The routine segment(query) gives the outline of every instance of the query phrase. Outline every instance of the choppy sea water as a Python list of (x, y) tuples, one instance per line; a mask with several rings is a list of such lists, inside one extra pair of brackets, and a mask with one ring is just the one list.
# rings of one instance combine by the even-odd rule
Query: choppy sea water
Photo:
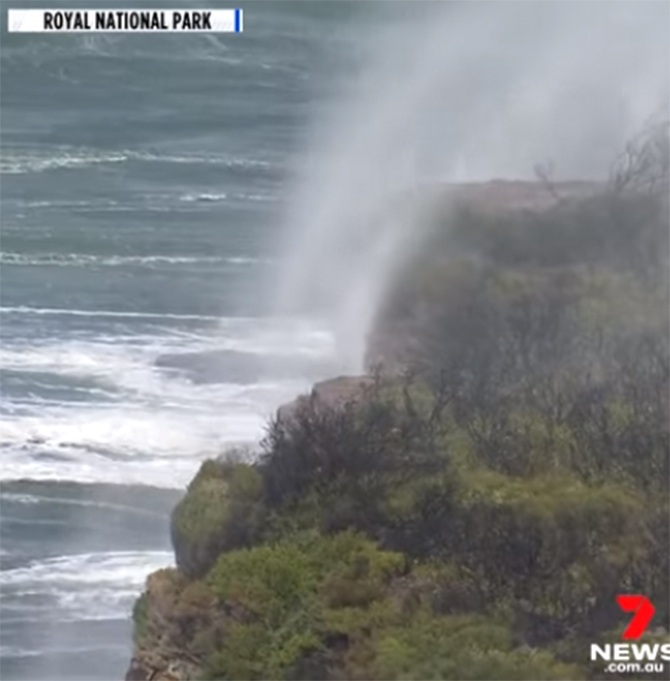
[[(245, 6), (245, 34), (239, 36), (7, 35), (3, 24), (1, 54), (1, 346), (2, 388), (0, 432), (2, 615), (0, 641), (2, 679), (110, 679), (123, 677), (131, 653), (131, 608), (148, 572), (173, 562), (168, 532), (169, 513), (201, 461), (233, 444), (258, 441), (274, 408), (310, 384), (310, 369), (292, 376), (251, 372), (245, 381), (244, 363), (257, 356), (305, 358), (309, 367), (332, 351), (332, 336), (317, 320), (269, 317), (279, 218), (313, 106), (333, 86), (338, 64), (346, 63), (349, 11), (262, 2)], [(187, 372), (155, 366), (164, 354), (212, 352), (240, 353), (234, 380), (197, 381)]]

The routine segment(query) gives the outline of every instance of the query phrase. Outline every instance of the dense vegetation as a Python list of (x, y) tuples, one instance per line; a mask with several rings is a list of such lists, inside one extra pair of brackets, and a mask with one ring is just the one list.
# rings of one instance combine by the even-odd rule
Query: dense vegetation
[[(449, 214), (426, 251), (408, 266), (379, 316), (376, 335), (404, 333), (403, 375), (376, 373), (374, 384), (342, 409), (306, 402), (290, 417), (270, 424), (261, 459), (252, 464), (233, 460), (205, 463), (172, 517), (178, 569), (164, 572), (160, 636), (210, 679), (562, 679), (617, 678), (589, 660), (589, 644), (618, 638), (630, 617), (616, 606), (618, 593), (645, 593), (657, 607), (651, 635), (667, 640), (670, 612), (669, 516), (670, 368), (668, 266), (668, 133), (664, 127), (635, 142), (616, 164), (611, 182), (594, 196), (577, 201), (557, 199), (553, 208), (540, 213), (512, 211), (490, 216), (467, 207)], [(136, 606), (136, 640), (140, 648), (152, 634), (145, 595)]]

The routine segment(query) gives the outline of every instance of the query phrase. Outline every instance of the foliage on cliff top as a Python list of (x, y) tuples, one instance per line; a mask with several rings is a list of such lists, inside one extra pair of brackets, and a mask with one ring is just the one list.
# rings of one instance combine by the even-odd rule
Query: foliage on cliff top
[(234, 455), (225, 463), (210, 461), (205, 462), (189, 486), (187, 493), (174, 510), (172, 518), (171, 529), (177, 564), (184, 573), (193, 577), (199, 577), (205, 574), (219, 554), (226, 550), (247, 544), (255, 538), (264, 515), (260, 502), (262, 494), (262, 479), (257, 470), (253, 467), (237, 461)]
[(210, 678), (342, 678), (355, 679), (452, 678), (461, 670), (460, 678), (478, 678), (559, 679), (580, 678), (576, 667), (557, 662), (550, 653), (518, 648), (506, 623), (478, 615), (437, 615), (431, 608), (402, 598), (402, 588), (416, 579), (403, 555), (382, 550), (363, 536), (345, 532), (328, 537), (308, 532), (273, 545), (230, 553), (221, 557), (208, 580), (221, 599), (246, 613), (231, 619), (226, 640), (209, 661), (207, 673)]

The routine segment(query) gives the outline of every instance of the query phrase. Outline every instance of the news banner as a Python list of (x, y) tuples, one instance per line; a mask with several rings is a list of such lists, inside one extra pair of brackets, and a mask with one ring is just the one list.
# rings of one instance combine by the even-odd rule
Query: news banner
[(239, 9), (150, 9), (83, 9), (73, 10), (61, 9), (57, 10), (35, 9), (8, 9), (8, 31), (28, 33), (94, 33), (118, 32), (123, 33), (176, 32), (205, 32), (238, 33), (243, 32), (243, 11)]

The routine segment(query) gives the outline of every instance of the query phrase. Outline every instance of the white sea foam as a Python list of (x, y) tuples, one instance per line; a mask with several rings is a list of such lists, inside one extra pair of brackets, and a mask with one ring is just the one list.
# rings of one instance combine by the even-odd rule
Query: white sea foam
[(68, 480), (80, 482), (103, 482), (125, 484), (150, 484), (170, 488), (182, 488), (197, 469), (201, 458), (217, 455), (229, 446), (240, 442), (253, 442), (262, 431), (267, 415), (249, 405), (235, 403), (234, 399), (218, 400), (221, 414), (211, 407), (206, 411), (203, 403), (187, 406), (183, 403), (161, 408), (129, 403), (101, 408), (66, 406), (48, 408), (37, 404), (33, 415), (4, 418), (0, 427), (0, 446), (4, 451), (1, 479)]
[[(10, 502), (32, 506), (47, 503), (51, 505), (66, 506), (71, 506), (96, 509), (103, 509), (151, 517), (164, 518), (164, 514), (156, 511), (123, 504), (119, 504), (93, 499), (85, 499), (69, 498), (50, 496), (42, 496), (21, 493), (3, 492), (2, 496), (3, 502)], [(4, 554), (0, 549), (0, 556)]]
[(98, 164), (109, 164), (127, 161), (129, 157), (125, 152), (108, 152), (96, 153), (91, 151), (78, 153), (69, 151), (64, 151), (56, 155), (49, 156), (32, 153), (17, 154), (5, 153), (0, 161), (0, 174), (23, 174), (33, 172), (42, 172), (60, 169), (72, 169), (86, 167)]
[[(159, 375), (152, 364), (162, 354), (180, 352), (203, 352), (217, 349), (259, 354), (321, 356), (326, 357), (333, 352), (333, 338), (329, 329), (303, 321), (275, 322), (271, 320), (240, 317), (217, 318), (213, 317), (169, 315), (167, 319), (201, 319), (218, 322), (208, 328), (208, 332), (161, 328), (161, 335), (141, 334), (124, 335), (117, 333), (86, 338), (45, 338), (26, 347), (24, 340), (13, 342), (6, 338), (0, 348), (0, 366), (6, 369), (16, 369), (24, 371), (40, 371), (47, 370), (76, 375), (109, 375), (116, 382), (127, 372), (143, 372), (146, 377)], [(143, 317), (146, 313), (123, 313), (99, 311), (63, 310), (36, 308), (0, 308), (0, 312), (86, 316), (133, 316)], [(156, 314), (155, 318), (161, 319), (165, 316)]]
[(0, 174), (21, 174), (84, 168), (92, 166), (130, 162), (215, 165), (233, 169), (271, 169), (275, 165), (268, 160), (237, 157), (225, 154), (171, 154), (129, 149), (121, 150), (99, 150), (87, 148), (57, 147), (46, 152), (35, 149), (23, 150), (6, 149), (0, 162)]
[(49, 654), (57, 653), (70, 655), (85, 653), (89, 655), (94, 655), (100, 651), (127, 651), (127, 645), (120, 643), (115, 643), (91, 646), (58, 646), (54, 648), (38, 649), (30, 649), (13, 646), (0, 646), (0, 658), (37, 658)]
[(0, 313), (19, 313), (39, 315), (52, 315), (98, 317), (137, 318), (187, 320), (217, 321), (221, 318), (211, 315), (177, 314), (168, 313), (127, 311), (93, 310), (66, 309), (58, 308), (39, 308), (28, 306), (1, 306)]
[[(173, 553), (165, 551), (116, 551), (68, 555), (34, 561), (27, 566), (2, 571), (3, 589), (6, 595), (3, 620), (38, 619), (44, 614), (58, 612), (58, 619), (62, 621), (125, 619), (129, 617), (132, 602), (139, 594), (149, 573), (160, 568), (173, 565)], [(14, 608), (11, 601), (17, 597), (30, 597), (30, 601), (22, 598), (19, 607)]]
[(164, 551), (145, 552), (129, 551), (89, 553), (62, 556), (35, 561), (26, 567), (12, 569), (3, 571), (3, 583), (8, 586), (24, 586), (28, 589), (38, 589), (41, 584), (56, 585), (74, 585), (87, 584), (141, 586), (148, 572), (172, 564), (172, 553)]
[(118, 202), (108, 198), (104, 199), (99, 198), (94, 200), (76, 200), (68, 199), (64, 200), (60, 199), (56, 200), (33, 200), (21, 201), (20, 204), (25, 208), (39, 208), (60, 207), (68, 209), (86, 207), (91, 207), (118, 206)]
[(218, 193), (208, 192), (196, 193), (190, 192), (180, 196), (178, 200), (188, 202), (214, 202), (227, 200), (228, 195), (225, 193)]
[(0, 263), (9, 265), (22, 266), (41, 266), (86, 267), (101, 267), (173, 265), (195, 265), (210, 264), (251, 265), (272, 263), (270, 259), (243, 256), (235, 257), (205, 256), (174, 256), (164, 255), (130, 256), (112, 255), (106, 256), (76, 253), (36, 253), (32, 254), (8, 252), (2, 252), (0, 256)]
[[(24, 342), (6, 342), (0, 349), (0, 365), (13, 373), (13, 381), (25, 381), (26, 390), (15, 395), (12, 403), (5, 399), (4, 416), (0, 424), (0, 444), (3, 460), (0, 479), (63, 480), (128, 484), (149, 484), (169, 488), (180, 488), (187, 484), (203, 458), (217, 455), (231, 446), (257, 442), (276, 407), (309, 387), (304, 379), (268, 380), (250, 385), (229, 383), (196, 384), (179, 372), (163, 370), (155, 366), (156, 358), (167, 353), (198, 352), (220, 349), (233, 351), (314, 356), (328, 356), (333, 342), (325, 330), (302, 323), (283, 325), (260, 319), (223, 319), (208, 336), (191, 332), (125, 336), (113, 334), (86, 339), (49, 338), (26, 347)], [(57, 397), (33, 394), (35, 381), (46, 381), (45, 375), (68, 377)], [(71, 390), (97, 397), (95, 402), (68, 397)]]
[(199, 192), (188, 192), (179, 196), (179, 200), (183, 202), (218, 202), (232, 200), (247, 202), (269, 202), (278, 201), (279, 197), (275, 194), (247, 193)]

